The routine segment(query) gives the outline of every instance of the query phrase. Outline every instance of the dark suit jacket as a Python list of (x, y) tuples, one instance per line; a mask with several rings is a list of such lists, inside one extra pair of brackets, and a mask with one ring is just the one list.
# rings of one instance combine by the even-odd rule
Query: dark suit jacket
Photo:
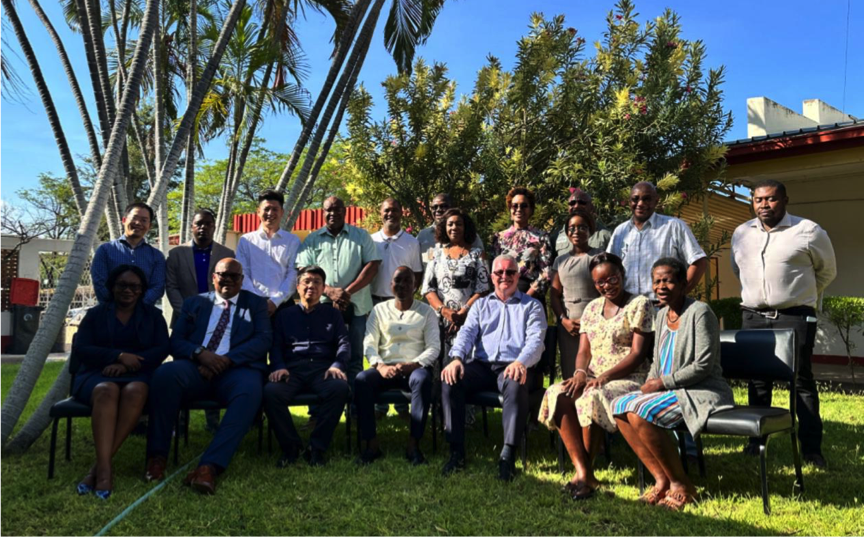
[[(241, 289), (232, 320), (230, 339), (230, 350), (226, 355), (235, 367), (251, 367), (266, 373), (268, 369), (267, 364), (267, 355), (272, 342), (272, 324), (267, 312), (267, 299)], [(171, 354), (175, 360), (190, 359), (193, 351), (203, 343), (214, 303), (215, 292), (193, 296), (186, 299), (174, 324), (170, 340), (171, 346)]]
[[(191, 296), (199, 294), (196, 269), (193, 255), (192, 240), (187, 244), (178, 246), (170, 250), (166, 263), (166, 294), (173, 310), (172, 319), (172, 324), (176, 319), (185, 299)], [(213, 242), (208, 274), (208, 291), (213, 291), (212, 275), (216, 264), (223, 258), (236, 256), (234, 251), (220, 244)]]

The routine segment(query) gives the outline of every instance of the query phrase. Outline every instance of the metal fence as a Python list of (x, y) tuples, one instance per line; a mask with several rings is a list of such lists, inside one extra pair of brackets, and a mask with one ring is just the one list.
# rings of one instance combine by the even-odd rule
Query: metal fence
[[(40, 288), (39, 305), (45, 307), (53, 297), (58, 283), (68, 261), (68, 254), (56, 252), (40, 252)], [(97, 301), (91, 280), (90, 271), (91, 258), (87, 262), (71, 303), (69, 312), (67, 316), (71, 318), (78, 317), (86, 309), (96, 305)]]

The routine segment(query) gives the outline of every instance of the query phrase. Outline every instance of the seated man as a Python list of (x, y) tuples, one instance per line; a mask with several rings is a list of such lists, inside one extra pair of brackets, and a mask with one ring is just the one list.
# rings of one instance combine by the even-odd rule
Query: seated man
[(451, 457), (441, 471), (445, 476), (465, 467), (465, 403), (467, 395), (483, 391), (497, 391), (503, 395), (503, 415), (504, 443), (499, 462), (499, 479), (511, 481), (515, 474), (515, 451), (525, 429), (529, 406), (529, 391), (534, 375), (533, 366), (537, 364), (542, 354), (547, 323), (541, 302), (517, 290), (518, 267), (514, 258), (508, 255), (500, 255), (493, 261), (492, 280), (495, 292), (477, 300), (470, 310), (465, 324), (459, 331), (449, 355), (451, 361), (442, 372), (442, 397), (446, 436), (451, 448)]
[(317, 394), (321, 400), (316, 413), (317, 420), (310, 437), (310, 448), (304, 452), (304, 457), (311, 466), (323, 466), (326, 462), (324, 457), (349, 395), (349, 388), (345, 369), (351, 356), (348, 332), (339, 309), (319, 302), (325, 288), (326, 274), (321, 267), (310, 265), (298, 270), (297, 288), (301, 302), (281, 310), (275, 315), (273, 344), (270, 353), (270, 382), (264, 387), (264, 407), (283, 453), (276, 466), (282, 469), (297, 461), (302, 447), (302, 441), (293, 423), (291, 414), (287, 406), (298, 393), (311, 392)]
[(148, 461), (146, 479), (150, 481), (163, 478), (175, 420), (181, 405), (199, 399), (212, 399), (227, 407), (224, 417), (213, 439), (199, 461), (199, 465), (186, 476), (185, 483), (201, 493), (211, 494), (215, 492), (215, 477), (226, 469), (232, 457), (251, 425), (260, 407), (264, 377), (267, 371), (266, 354), (272, 339), (271, 323), (267, 315), (267, 300), (242, 290), (243, 266), (233, 258), (224, 258), (216, 266), (213, 274), (214, 292), (193, 296), (186, 299), (176, 320), (170, 340), (173, 361), (157, 368), (152, 378), (149, 400)]
[(418, 446), (424, 431), (432, 393), (432, 368), (440, 353), (440, 335), (437, 317), (434, 311), (429, 305), (413, 299), (415, 277), (411, 267), (399, 266), (391, 277), (390, 289), (396, 298), (382, 302), (375, 306), (368, 320), (364, 342), (364, 353), (371, 367), (358, 375), (355, 381), (355, 402), (358, 412), (358, 424), (361, 438), (367, 442), (367, 448), (357, 460), (358, 464), (368, 464), (382, 456), (376, 434), (375, 399), (378, 393), (392, 389), (411, 390), (411, 425), (406, 457), (413, 465), (425, 464), (426, 460)]

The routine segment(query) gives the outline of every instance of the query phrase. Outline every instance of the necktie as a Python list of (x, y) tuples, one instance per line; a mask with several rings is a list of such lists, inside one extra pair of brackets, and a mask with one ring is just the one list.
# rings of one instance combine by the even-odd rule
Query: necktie
[(231, 303), (226, 300), (223, 304), (223, 311), (209, 342), (206, 347), (208, 351), (215, 352), (219, 345), (225, 333), (230, 317), (230, 309)]

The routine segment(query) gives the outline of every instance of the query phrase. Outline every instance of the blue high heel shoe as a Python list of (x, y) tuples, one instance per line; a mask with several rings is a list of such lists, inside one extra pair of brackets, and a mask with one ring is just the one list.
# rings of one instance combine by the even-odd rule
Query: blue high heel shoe
[(77, 483), (76, 490), (78, 495), (85, 495), (89, 494), (93, 491), (93, 487), (83, 482)]
[(95, 490), (94, 492), (95, 496), (102, 500), (108, 500), (113, 492), (110, 490)]

